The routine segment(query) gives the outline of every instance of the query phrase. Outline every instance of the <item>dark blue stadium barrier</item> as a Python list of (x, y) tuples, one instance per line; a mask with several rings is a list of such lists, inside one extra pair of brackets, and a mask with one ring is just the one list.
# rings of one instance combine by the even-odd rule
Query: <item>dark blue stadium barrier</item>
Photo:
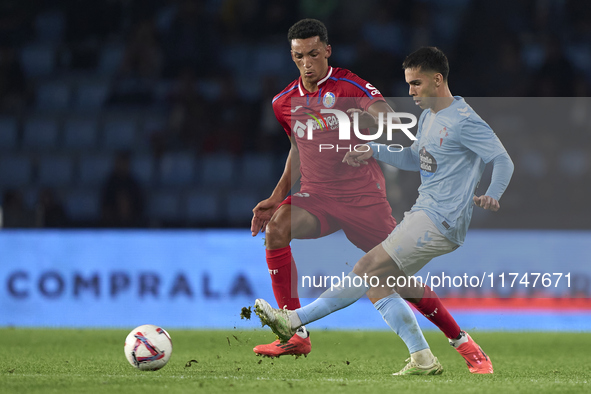
[[(228, 328), (249, 329), (261, 327), (257, 320), (246, 321), (239, 318), (241, 308), (253, 305), (255, 298), (274, 299), (266, 266), (262, 237), (251, 238), (249, 231), (223, 230), (167, 231), (15, 231), (1, 230), (0, 235), (0, 326), (129, 327), (149, 323), (178, 328)], [(433, 261), (429, 267), (433, 275), (443, 268), (446, 274), (476, 276), (481, 268), (498, 275), (504, 272), (571, 272), (571, 289), (556, 287), (549, 296), (577, 296), (583, 308), (554, 309), (551, 302), (547, 308), (518, 309), (453, 309), (461, 327), (496, 330), (576, 330), (591, 331), (591, 308), (584, 306), (588, 296), (591, 267), (588, 263), (591, 240), (591, 232), (482, 231), (472, 230), (465, 245), (457, 251)], [(360, 253), (338, 233), (323, 240), (293, 242), (293, 249), (301, 274), (347, 262), (343, 269), (349, 270)], [(352, 306), (311, 325), (310, 329), (387, 329), (380, 316), (365, 298)], [(479, 294), (437, 289), (440, 294), (475, 297)], [(301, 288), (300, 293), (309, 297), (323, 290)], [(512, 294), (498, 292), (497, 296), (524, 295), (522, 289)], [(421, 326), (430, 329), (434, 327), (420, 316)], [(571, 291), (575, 281), (578, 287), (575, 294)]]

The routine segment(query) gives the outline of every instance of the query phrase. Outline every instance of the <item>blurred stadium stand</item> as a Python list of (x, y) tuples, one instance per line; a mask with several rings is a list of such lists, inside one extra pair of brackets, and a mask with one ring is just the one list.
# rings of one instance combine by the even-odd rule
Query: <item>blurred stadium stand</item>
[[(144, 224), (153, 227), (248, 226), (254, 205), (269, 195), (282, 172), (289, 143), (269, 108), (273, 96), (298, 75), (290, 59), (286, 31), (295, 21), (312, 15), (326, 22), (334, 51), (332, 65), (349, 68), (378, 87), (384, 96), (406, 96), (407, 90), (399, 67), (406, 54), (422, 45), (437, 45), (447, 53), (451, 63), (451, 91), (466, 97), (589, 96), (591, 76), (591, 15), (576, 1), (487, 2), (476, 0), (387, 2), (378, 0), (330, 2), (317, 10), (310, 1), (271, 3), (263, 0), (248, 2), (209, 0), (84, 2), (84, 6), (71, 1), (57, 0), (35, 3), (37, 7), (0, 5), (0, 17), (12, 22), (0, 26), (0, 193), (18, 189), (25, 197), (29, 209), (34, 210), (38, 193), (44, 187), (51, 187), (62, 202), (71, 226), (102, 226), (101, 190), (112, 169), (117, 152), (130, 152), (131, 173), (141, 185), (145, 199)], [(551, 223), (535, 215), (524, 215), (521, 196), (539, 190), (531, 209), (543, 211), (563, 195), (539, 185), (545, 181), (534, 171), (516, 172), (504, 210), (482, 221), (475, 215), (474, 226), (579, 228), (589, 225), (572, 217), (590, 217), (585, 200), (568, 200), (583, 212), (573, 215), (563, 207)], [(555, 129), (501, 136), (519, 167), (522, 152), (550, 169), (547, 174), (561, 179), (562, 194), (588, 194), (591, 176), (591, 149), (577, 151), (577, 177), (562, 176), (570, 152), (548, 142)], [(397, 173), (391, 196), (396, 219), (414, 202), (417, 175)], [(587, 117), (581, 122), (580, 147), (591, 146)], [(508, 17), (502, 4), (515, 9)]]

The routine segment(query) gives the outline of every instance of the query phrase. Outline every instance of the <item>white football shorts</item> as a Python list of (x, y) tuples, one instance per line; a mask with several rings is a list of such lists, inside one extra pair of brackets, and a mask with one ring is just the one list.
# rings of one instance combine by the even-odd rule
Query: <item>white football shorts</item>
[(446, 238), (439, 230), (424, 211), (416, 211), (412, 212), (408, 211), (404, 215), (403, 219), (382, 243), (383, 248), (407, 276), (411, 276), (415, 274), (427, 264), (432, 258), (449, 253), (460, 247)]

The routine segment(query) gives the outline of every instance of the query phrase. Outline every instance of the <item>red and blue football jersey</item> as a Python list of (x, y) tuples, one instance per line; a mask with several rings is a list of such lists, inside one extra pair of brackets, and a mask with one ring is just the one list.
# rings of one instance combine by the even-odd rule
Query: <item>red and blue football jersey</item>
[[(301, 192), (316, 193), (334, 197), (369, 195), (379, 195), (385, 198), (385, 184), (383, 174), (375, 159), (371, 158), (367, 166), (353, 167), (342, 162), (345, 153), (356, 145), (365, 143), (350, 130), (350, 140), (339, 140), (339, 121), (335, 114), (321, 113), (321, 109), (335, 109), (344, 112), (352, 108), (367, 110), (373, 103), (384, 100), (380, 92), (368, 82), (346, 69), (329, 67), (327, 75), (318, 82), (318, 91), (308, 92), (304, 87), (300, 78), (294, 81), (273, 99), (273, 108), (278, 121), (283, 127), (288, 136), (294, 139), (300, 153)], [(307, 123), (312, 118), (312, 135), (308, 132)]]

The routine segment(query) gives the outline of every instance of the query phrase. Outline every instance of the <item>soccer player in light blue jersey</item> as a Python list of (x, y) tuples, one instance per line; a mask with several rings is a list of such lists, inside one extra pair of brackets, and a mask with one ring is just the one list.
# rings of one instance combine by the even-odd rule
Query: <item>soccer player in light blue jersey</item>
[[(374, 248), (359, 260), (349, 275), (350, 281), (343, 280), (340, 286), (328, 290), (312, 303), (294, 311), (273, 309), (265, 300), (256, 300), (255, 308), (263, 323), (269, 325), (281, 339), (289, 339), (299, 326), (310, 323), (351, 304), (364, 295), (371, 286), (361, 278), (375, 276), (380, 278), (380, 287), (386, 278), (411, 277), (433, 258), (453, 251), (462, 245), (470, 222), (474, 206), (493, 211), (500, 209), (499, 200), (508, 185), (513, 172), (513, 163), (499, 139), (492, 130), (461, 97), (452, 95), (447, 83), (449, 68), (446, 56), (436, 47), (423, 47), (407, 57), (403, 64), (406, 81), (409, 85), (409, 93), (420, 108), (424, 109), (418, 123), (417, 140), (409, 147), (397, 152), (390, 152), (385, 145), (369, 143), (365, 152), (361, 149), (347, 153), (342, 161), (354, 167), (365, 165), (370, 156), (403, 170), (420, 172), (421, 180), (418, 199), (402, 221), (382, 243)], [(466, 332), (461, 331), (461, 335), (449, 342), (465, 359), (471, 373), (494, 373), (490, 359)], [(432, 289), (415, 284), (410, 279), (407, 286), (382, 287), (384, 292), (396, 292), (406, 299), (415, 302), (429, 302)], [(422, 354), (422, 359), (411, 359), (407, 366), (397, 374), (420, 374), (434, 367)], [(476, 196), (475, 192), (485, 166), (489, 162), (493, 163), (492, 181), (484, 195)], [(361, 111), (360, 116), (366, 118), (372, 116)]]

